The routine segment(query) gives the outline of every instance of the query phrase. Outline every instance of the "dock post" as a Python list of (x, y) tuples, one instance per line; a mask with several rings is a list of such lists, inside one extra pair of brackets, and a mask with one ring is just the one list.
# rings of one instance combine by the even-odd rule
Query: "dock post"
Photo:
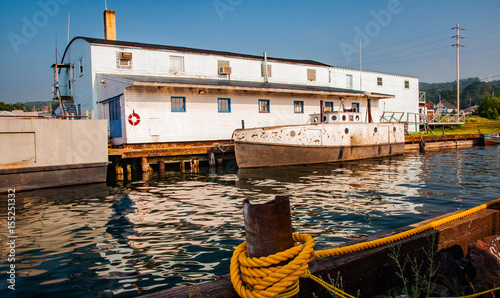
[(263, 204), (251, 204), (247, 198), (243, 202), (243, 207), (245, 226), (245, 230), (248, 254), (249, 257), (258, 257), (267, 256), (285, 250), (294, 246), (294, 242), (292, 234), (291, 215), (289, 198), (286, 196), (276, 196), (274, 200), (268, 202)]
[(94, 110), (91, 110), (90, 113), (90, 119), (94, 119)]
[(223, 157), (221, 156), (222, 157), (218, 157), (217, 160), (217, 165), (218, 167), (222, 167), (223, 165)]
[(209, 152), (208, 155), (209, 161), (209, 165), (210, 167), (214, 167), (216, 163), (215, 160), (215, 156), (213, 152)]
[(180, 164), (180, 171), (183, 173), (185, 173), (185, 165), (184, 161), (181, 161)]
[(191, 171), (195, 173), (198, 173), (199, 171), (199, 160), (197, 159), (193, 159), (191, 162)]
[(160, 161), (158, 162), (159, 172), (161, 173), (165, 173), (165, 163), (164, 161)]
[(141, 160), (142, 168), (142, 172), (147, 172), (149, 167), (149, 163), (148, 162), (147, 157), (142, 157)]

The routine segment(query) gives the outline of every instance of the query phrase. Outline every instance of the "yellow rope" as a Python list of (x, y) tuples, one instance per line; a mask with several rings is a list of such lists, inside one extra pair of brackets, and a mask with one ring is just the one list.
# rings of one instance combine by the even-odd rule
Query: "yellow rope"
[[(353, 297), (312, 275), (307, 269), (310, 262), (315, 258), (329, 257), (372, 248), (395, 242), (417, 234), (440, 226), (455, 220), (460, 219), (499, 203), (499, 199), (487, 203), (450, 216), (409, 230), (398, 234), (379, 239), (347, 246), (317, 251), (314, 251), (314, 239), (308, 234), (293, 234), (294, 242), (302, 243), (286, 250), (266, 257), (252, 258), (247, 257), (246, 241), (239, 245), (234, 252), (231, 259), (230, 276), (234, 288), (240, 297), (248, 298), (281, 297), (290, 297), (299, 292), (298, 279), (302, 277), (308, 277), (316, 281), (331, 291), (342, 297)], [(287, 265), (278, 266), (281, 262), (291, 260)]]

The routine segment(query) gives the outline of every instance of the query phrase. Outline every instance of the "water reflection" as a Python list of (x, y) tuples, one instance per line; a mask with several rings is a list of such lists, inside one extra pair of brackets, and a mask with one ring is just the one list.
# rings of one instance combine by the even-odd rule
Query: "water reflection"
[[(498, 197), (500, 151), (497, 147), (444, 151), (354, 162), (308, 166), (235, 170), (230, 167), (214, 170), (204, 169), (199, 173), (168, 173), (164, 175), (153, 175), (146, 180), (115, 188), (98, 185), (60, 188), (22, 193), (17, 196), (17, 211), (16, 224), (19, 241), (16, 253), (16, 266), (18, 275), (16, 297), (59, 295), (82, 297), (113, 296), (132, 296), (184, 284), (191, 284), (229, 273), (229, 260), (233, 250), (244, 238), (242, 211), (242, 200), (249, 197), (256, 202), (265, 201), (277, 195), (289, 195), (291, 200), (294, 231), (312, 234), (316, 240), (318, 249), (337, 243), (410, 224), (461, 208), (472, 207)], [(7, 231), (3, 228), (0, 232), (0, 246), (3, 250), (0, 272), (6, 272)], [(6, 196), (0, 200), (0, 221), (6, 222)], [(8, 293), (3, 287), (0, 291), (1, 296)]]

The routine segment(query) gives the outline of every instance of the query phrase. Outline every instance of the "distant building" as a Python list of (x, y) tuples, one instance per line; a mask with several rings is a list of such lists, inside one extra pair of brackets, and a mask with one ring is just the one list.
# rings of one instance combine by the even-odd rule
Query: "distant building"
[(472, 106), (468, 108), (462, 110), (465, 114), (469, 115), (473, 114), (478, 107), (480, 106), (477, 105), (473, 105), (475, 106)]
[[(345, 108), (358, 112), (365, 121), (378, 122), (384, 111), (418, 114), (419, 110), (419, 81), (417, 77), (338, 67), (308, 60), (299, 60), (250, 55), (219, 51), (82, 37), (76, 37), (68, 45), (59, 64), (55, 64), (57, 81), (54, 86), (55, 96), (68, 105), (63, 106), (65, 111), (80, 115), (86, 110), (94, 110), (97, 118), (108, 119), (110, 136), (114, 145), (148, 143), (229, 140), (234, 130), (243, 126), (248, 128), (275, 125), (307, 123), (310, 114), (319, 112), (321, 100), (325, 110), (338, 110), (343, 102)], [(116, 36), (114, 27), (105, 29), (108, 36)]]
[(448, 102), (444, 101), (442, 102), (437, 104), (436, 107), (436, 113), (440, 112), (441, 113), (445, 114), (446, 113), (451, 113), (455, 112), (456, 114), (457, 109), (454, 105)]

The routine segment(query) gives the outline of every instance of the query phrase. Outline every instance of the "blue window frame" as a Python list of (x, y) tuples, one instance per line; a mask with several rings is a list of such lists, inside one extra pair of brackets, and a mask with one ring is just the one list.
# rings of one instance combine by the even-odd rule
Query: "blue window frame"
[(231, 111), (231, 102), (230, 98), (218, 98), (218, 112), (221, 113), (230, 113)]
[(185, 97), (176, 97), (172, 96), (171, 99), (171, 111), (174, 112), (185, 112), (186, 110), (186, 101)]
[(334, 106), (333, 102), (325, 102), (324, 111), (327, 112), (333, 112), (334, 110)]
[(264, 99), (259, 99), (258, 103), (259, 105), (259, 113), (270, 113), (270, 100)]
[(302, 101), (294, 101), (294, 113), (304, 113), (304, 102)]
[(360, 105), (359, 103), (355, 103), (353, 102), (351, 106), (352, 106), (352, 111), (355, 112), (359, 113), (360, 111)]

